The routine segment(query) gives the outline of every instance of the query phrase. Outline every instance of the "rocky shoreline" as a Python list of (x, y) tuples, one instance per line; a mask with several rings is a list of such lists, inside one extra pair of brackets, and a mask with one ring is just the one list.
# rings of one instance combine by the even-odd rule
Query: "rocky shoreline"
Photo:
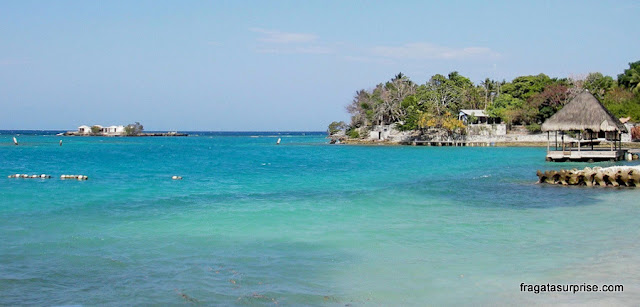
[[(531, 140), (525, 136), (519, 135), (509, 135), (506, 137), (484, 138), (481, 140), (472, 139), (458, 140), (457, 146), (468, 146), (464, 144), (474, 144), (469, 146), (509, 147), (547, 147), (547, 141), (535, 140)], [(400, 141), (392, 140), (383, 140), (357, 139), (349, 138), (343, 135), (331, 135), (327, 137), (330, 144), (361, 145), (395, 146), (403, 146), (412, 145), (425, 146), (425, 144), (411, 142), (413, 140), (404, 140)], [(632, 148), (636, 149), (640, 148), (640, 142), (621, 142), (625, 148)], [(434, 147), (439, 145), (430, 145)], [(444, 146), (451, 146), (449, 145), (441, 145)], [(434, 141), (435, 143), (440, 141)]]
[(96, 134), (84, 134), (76, 132), (66, 132), (62, 134), (65, 136), (90, 136), (113, 137), (163, 137), (172, 136), (170, 137), (176, 136), (180, 137), (181, 136), (188, 136), (188, 134), (186, 133), (169, 132), (165, 133), (142, 133), (134, 135), (124, 135)]

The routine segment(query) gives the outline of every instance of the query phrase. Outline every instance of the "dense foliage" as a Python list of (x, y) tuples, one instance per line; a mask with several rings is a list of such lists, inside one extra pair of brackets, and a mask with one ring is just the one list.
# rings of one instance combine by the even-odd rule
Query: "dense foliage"
[(351, 115), (351, 123), (346, 127), (336, 122), (332, 123), (328, 130), (345, 129), (350, 136), (357, 137), (359, 128), (369, 128), (375, 125), (387, 125), (395, 123), (400, 130), (423, 130), (429, 128), (442, 128), (451, 133), (464, 131), (464, 124), (456, 118), (461, 109), (484, 109), (491, 116), (497, 117), (509, 125), (515, 124), (526, 125), (530, 131), (539, 131), (541, 124), (560, 109), (576, 95), (585, 89), (593, 93), (616, 117), (630, 117), (635, 121), (640, 121), (640, 60), (633, 63), (615, 80), (598, 72), (591, 73), (584, 78), (552, 78), (544, 74), (517, 77), (510, 82), (487, 79), (475, 84), (468, 78), (454, 71), (445, 76), (438, 74), (434, 75), (424, 84), (417, 85), (401, 72), (389, 81), (376, 85), (373, 89), (357, 91), (347, 110)]
[(334, 121), (328, 126), (328, 130), (327, 131), (329, 135), (332, 135), (338, 133), (339, 131), (347, 129), (347, 124), (342, 121), (338, 122)]
[(144, 127), (138, 122), (133, 123), (135, 124), (130, 124), (125, 127), (125, 134), (129, 136), (133, 136), (142, 134)]

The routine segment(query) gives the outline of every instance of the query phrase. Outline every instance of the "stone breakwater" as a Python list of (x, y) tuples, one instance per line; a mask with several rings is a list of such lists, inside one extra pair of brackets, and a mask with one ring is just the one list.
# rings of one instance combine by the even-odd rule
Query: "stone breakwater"
[[(51, 175), (43, 174), (39, 175), (17, 174), (12, 174), (7, 177), (10, 178), (15, 178), (34, 179), (38, 179), (36, 178), (45, 179), (51, 179), (52, 177)], [(66, 180), (64, 179), (88, 180), (88, 176), (82, 175), (62, 175), (61, 174), (60, 179)]]
[(617, 187), (621, 186), (636, 187), (640, 187), (640, 166), (615, 166), (606, 168), (598, 167), (591, 168), (587, 167), (581, 170), (576, 169), (555, 171), (553, 170), (542, 172), (538, 169), (537, 174), (539, 183), (567, 185), (585, 185), (590, 187), (595, 186), (608, 186)]
[(33, 175), (23, 174), (11, 174), (13, 175), (9, 175), (8, 178), (26, 178), (24, 179), (30, 178), (35, 179), (33, 178), (50, 179), (51, 177), (51, 175), (44, 174), (36, 175), (38, 174)]

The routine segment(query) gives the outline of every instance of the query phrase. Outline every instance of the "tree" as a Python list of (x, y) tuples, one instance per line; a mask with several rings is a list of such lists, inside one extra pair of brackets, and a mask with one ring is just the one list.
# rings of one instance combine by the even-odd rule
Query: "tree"
[(425, 112), (426, 113), (422, 113), (418, 121), (418, 125), (421, 129), (432, 128), (440, 128), (445, 130), (449, 136), (464, 134), (466, 126), (465, 127), (464, 122), (456, 118), (451, 113), (447, 112), (441, 116), (434, 116), (433, 114)]
[(484, 105), (483, 109), (485, 109), (493, 102), (495, 98), (499, 93), (500, 86), (500, 82), (486, 78), (485, 80), (480, 83), (480, 86), (484, 92)]
[(328, 125), (328, 134), (331, 135), (338, 133), (339, 131), (346, 130), (347, 126), (343, 121), (337, 122), (335, 121)]
[(519, 113), (515, 110), (521, 109), (524, 103), (522, 99), (515, 98), (509, 94), (500, 94), (495, 100), (487, 109), (487, 111), (490, 116), (497, 117), (501, 118), (504, 123), (512, 124), (519, 117)]
[(597, 72), (591, 73), (585, 78), (583, 86), (598, 99), (601, 101), (603, 100), (606, 93), (614, 87), (615, 83), (612, 77), (608, 76), (604, 76), (602, 73)]
[(91, 127), (91, 133), (94, 134), (99, 134), (101, 132), (102, 128), (99, 126), (95, 125)]
[(534, 95), (543, 91), (546, 86), (551, 84), (555, 81), (543, 73), (535, 76), (522, 76), (515, 78), (512, 82), (504, 84), (501, 88), (501, 91), (506, 94), (508, 94), (515, 98), (525, 100)]
[(366, 126), (370, 124), (372, 120), (373, 115), (371, 99), (371, 93), (363, 89), (356, 92), (351, 104), (346, 107), (347, 111), (351, 114), (351, 127), (357, 127)]
[(360, 127), (374, 125), (386, 125), (398, 122), (407, 116), (407, 110), (401, 105), (406, 98), (415, 94), (416, 89), (416, 85), (403, 74), (399, 72), (394, 78), (387, 82), (378, 84), (372, 91), (361, 90), (357, 92), (351, 104), (347, 106), (347, 110), (351, 115), (351, 127)]
[(628, 89), (620, 87), (617, 87), (607, 92), (602, 102), (604, 106), (615, 116), (619, 118), (624, 117), (631, 117), (633, 121), (640, 121), (640, 94), (636, 93), (635, 94)]
[(621, 86), (631, 90), (637, 93), (640, 91), (640, 61), (635, 61), (637, 62), (629, 63), (629, 68), (625, 70), (623, 74), (618, 74), (618, 84)]
[(437, 116), (440, 116), (447, 112), (457, 113), (461, 104), (464, 91), (473, 86), (472, 82), (467, 78), (454, 71), (449, 74), (448, 77), (438, 74), (432, 76), (428, 82), (418, 90), (419, 99), (427, 103), (427, 109)]
[(134, 124), (130, 124), (125, 127), (125, 134), (129, 136), (132, 136), (139, 135), (143, 132), (144, 128), (143, 127), (139, 122), (135, 122)]
[(535, 123), (540, 124), (557, 112), (560, 109), (570, 100), (571, 96), (568, 87), (559, 83), (558, 83), (547, 86), (541, 93), (535, 94), (528, 99), (527, 103), (531, 107), (532, 111), (525, 116), (524, 120), (528, 123)]

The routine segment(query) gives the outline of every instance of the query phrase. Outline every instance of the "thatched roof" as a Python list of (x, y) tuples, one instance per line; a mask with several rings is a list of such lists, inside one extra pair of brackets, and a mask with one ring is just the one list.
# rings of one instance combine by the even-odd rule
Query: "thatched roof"
[(583, 91), (568, 103), (559, 111), (544, 122), (541, 127), (542, 131), (569, 131), (573, 130), (577, 131), (586, 130), (590, 130), (594, 132), (607, 131), (614, 131), (627, 132), (626, 127), (603, 106), (592, 94), (587, 91)]

